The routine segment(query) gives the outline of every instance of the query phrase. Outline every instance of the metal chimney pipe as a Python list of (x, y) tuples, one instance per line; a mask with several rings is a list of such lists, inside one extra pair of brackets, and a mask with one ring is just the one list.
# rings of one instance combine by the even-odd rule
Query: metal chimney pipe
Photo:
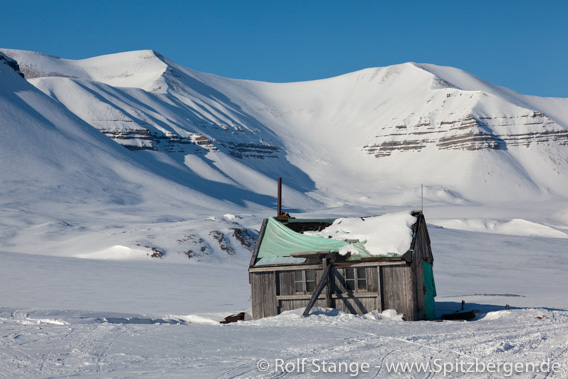
[(277, 217), (281, 217), (280, 216), (282, 213), (282, 179), (280, 176), (278, 179), (278, 186), (277, 205)]

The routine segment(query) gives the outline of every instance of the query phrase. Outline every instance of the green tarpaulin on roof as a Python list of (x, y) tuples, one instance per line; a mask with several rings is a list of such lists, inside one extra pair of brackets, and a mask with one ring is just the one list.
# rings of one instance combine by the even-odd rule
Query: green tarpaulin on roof
[[(304, 252), (323, 251), (338, 252), (343, 246), (351, 244), (349, 242), (306, 235), (298, 233), (294, 231), (272, 218), (268, 218), (265, 231), (262, 238), (257, 257), (260, 259), (267, 258), (290, 257), (291, 253)], [(363, 243), (358, 242), (352, 244), (359, 252), (358, 257), (372, 257), (365, 249)], [(270, 262), (276, 262), (272, 258)]]

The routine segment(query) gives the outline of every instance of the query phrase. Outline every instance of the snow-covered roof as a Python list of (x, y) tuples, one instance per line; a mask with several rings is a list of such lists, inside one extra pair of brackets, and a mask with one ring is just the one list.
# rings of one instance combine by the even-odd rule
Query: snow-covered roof
[[(340, 218), (335, 220), (332, 225), (319, 232), (305, 232), (305, 234), (338, 240), (358, 240), (364, 247), (365, 251), (374, 256), (396, 255), (401, 256), (409, 250), (413, 236), (412, 225), (416, 222), (416, 218), (409, 212), (398, 212), (384, 215), (370, 217)], [(355, 249), (351, 243), (342, 248), (339, 253), (344, 255), (349, 252), (352, 254), (358, 254), (361, 250)]]
[[(319, 232), (313, 231), (304, 231), (303, 234), (295, 231), (273, 218), (267, 218), (264, 231), (259, 242), (256, 266), (270, 264), (302, 263), (298, 258), (291, 258), (293, 253), (298, 253), (322, 251), (337, 252), (341, 255), (351, 254), (348, 260), (357, 260), (361, 258), (378, 257), (394, 257), (401, 256), (409, 250), (413, 239), (412, 225), (417, 221), (410, 211), (371, 217), (345, 218), (320, 220), (329, 226)], [(318, 220), (309, 220), (293, 219), (288, 223), (314, 223)]]

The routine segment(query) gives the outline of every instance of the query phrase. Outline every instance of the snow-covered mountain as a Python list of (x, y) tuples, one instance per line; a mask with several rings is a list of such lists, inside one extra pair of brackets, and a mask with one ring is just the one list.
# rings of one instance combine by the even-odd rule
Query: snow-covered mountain
[[(218, 229), (226, 240), (237, 239), (232, 233), (233, 214), (250, 215), (247, 226), (252, 228), (275, 207), (275, 178), (284, 176), (284, 206), (287, 211), (329, 214), (374, 213), (382, 207), (417, 208), (420, 204), (420, 184), (424, 184), (425, 205), (498, 204), (566, 200), (568, 183), (568, 99), (544, 98), (521, 95), (454, 68), (412, 63), (364, 70), (324, 80), (294, 83), (271, 83), (229, 79), (184, 68), (153, 51), (137, 51), (73, 61), (29, 51), (1, 50), (4, 54), (1, 95), (4, 163), (3, 186), (2, 202), (18, 202), (52, 217), (56, 225), (70, 225), (68, 213), (79, 208), (107, 215), (101, 227), (118, 245), (126, 240), (115, 235), (143, 219), (152, 224), (137, 227), (125, 244), (193, 255), (222, 249)], [(558, 211), (545, 220), (554, 227), (568, 223), (568, 212)], [(54, 233), (52, 224), (46, 221), (41, 233), (47, 236)], [(213, 224), (206, 227), (200, 224), (207, 218)], [(15, 205), (7, 214), (20, 212)], [(64, 209), (64, 213), (53, 212), (54, 207)], [(182, 222), (173, 229), (171, 221)], [(61, 238), (68, 231), (56, 231)], [(27, 195), (17, 192), (28, 187)]]
[(138, 51), (73, 61), (27, 51), (2, 50), (18, 62), (21, 70), (31, 83), (103, 133), (131, 150), (151, 151), (152, 162), (173, 158), (185, 172), (215, 182), (228, 184), (267, 196), (274, 196), (273, 179), (281, 175), (294, 191), (295, 209), (310, 206), (300, 194), (307, 194), (328, 205), (359, 200), (399, 205), (417, 202), (419, 183), (426, 184), (426, 199), (437, 202), (533, 200), (565, 195), (568, 182), (568, 99), (540, 98), (522, 95), (484, 81), (459, 69), (412, 63), (364, 70), (329, 79), (297, 83), (269, 83), (229, 79), (187, 69), (152, 51)]
[(243, 202), (259, 199), (257, 195), (235, 190), (234, 194), (223, 187), (208, 191), (203, 190), (204, 181), (193, 186), (189, 185), (190, 179), (172, 180), (176, 173), (175, 167), (167, 169), (167, 164), (160, 170), (147, 167), (134, 153), (120, 146), (69, 111), (64, 105), (41, 92), (24, 79), (15, 61), (0, 53), (0, 162), (0, 207), (2, 215), (0, 222), (0, 245), (3, 250), (77, 256), (93, 254), (100, 257), (126, 258), (136, 254), (160, 256), (165, 252), (155, 248), (154, 237), (147, 234), (151, 224), (156, 229), (164, 229), (162, 238), (172, 240), (175, 250), (186, 255), (195, 255), (221, 248), (233, 253), (254, 236), (231, 222), (217, 222), (206, 229), (205, 237), (194, 231), (191, 223), (181, 223), (188, 212), (193, 215), (196, 223), (203, 224), (204, 215), (243, 211)]

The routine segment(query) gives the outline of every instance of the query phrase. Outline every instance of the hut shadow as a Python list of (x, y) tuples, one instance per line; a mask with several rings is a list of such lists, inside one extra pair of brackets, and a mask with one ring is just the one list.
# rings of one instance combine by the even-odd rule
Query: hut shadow
[(462, 302), (440, 302), (436, 301), (436, 319), (441, 321), (442, 315), (451, 314), (461, 312), (475, 311), (475, 318), (470, 321), (475, 321), (480, 319), (484, 317), (487, 313), (508, 310), (523, 309), (526, 307), (518, 307), (502, 305), (487, 304), (471, 303), (466, 302), (462, 308)]
[[(491, 312), (494, 312), (508, 310), (513, 310), (537, 308), (549, 311), (562, 311), (566, 313), (567, 309), (546, 307), (518, 307), (502, 305), (488, 304), (482, 304), (471, 302), (469, 303), (465, 302), (463, 312), (474, 310), (477, 317), (470, 321), (476, 321), (481, 319)], [(436, 319), (441, 320), (442, 315), (451, 313), (462, 312), (462, 302), (447, 301), (449, 302), (439, 301), (441, 302), (436, 301)]]
[(314, 307), (308, 316), (312, 315), (316, 315), (335, 316), (339, 316), (341, 312), (337, 309), (333, 308), (325, 308), (317, 307), (319, 308)]

